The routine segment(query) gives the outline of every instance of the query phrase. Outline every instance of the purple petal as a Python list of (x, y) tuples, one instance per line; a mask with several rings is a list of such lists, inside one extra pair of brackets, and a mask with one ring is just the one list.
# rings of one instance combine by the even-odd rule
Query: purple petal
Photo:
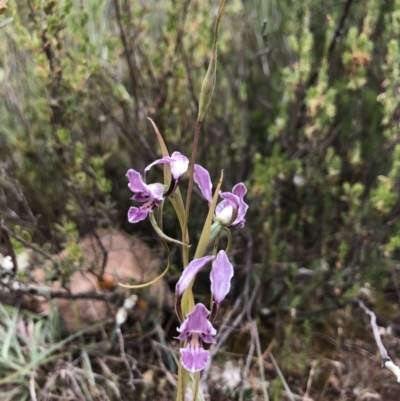
[(217, 206), (215, 212), (216, 218), (220, 221), (225, 225), (230, 221), (231, 221), (234, 208), (233, 207), (231, 203), (225, 200), (222, 200)]
[(195, 163), (194, 170), (194, 179), (195, 181), (198, 185), (205, 199), (210, 203), (212, 198), (212, 185), (209, 172), (201, 166), (196, 164)]
[(146, 186), (147, 191), (145, 192), (138, 192), (134, 194), (131, 198), (133, 200), (143, 203), (152, 200), (162, 201), (164, 198), (163, 194), (164, 192), (164, 187), (162, 184), (158, 183), (154, 183)]
[(242, 183), (239, 183), (235, 185), (232, 190), (232, 193), (236, 195), (242, 200), (247, 192), (247, 190), (246, 186)]
[(229, 292), (230, 288), (230, 281), (234, 273), (232, 264), (230, 263), (225, 251), (222, 250), (218, 252), (217, 257), (213, 263), (213, 268), (210, 275), (211, 283), (211, 293), (212, 291), (214, 301), (218, 304), (220, 304)]
[(128, 212), (128, 221), (131, 223), (136, 223), (145, 219), (150, 211), (152, 210), (148, 208), (142, 208), (130, 207), (129, 211)]
[(191, 337), (195, 334), (197, 334), (199, 339), (204, 342), (209, 343), (215, 343), (215, 340), (211, 337), (217, 333), (215, 329), (207, 318), (210, 314), (209, 310), (202, 304), (200, 303), (195, 306), (192, 312), (188, 314), (185, 320), (177, 330), (181, 334), (175, 338), (181, 341), (185, 340)]
[(148, 201), (154, 199), (161, 201), (163, 198), (164, 186), (159, 183), (150, 184), (148, 185), (144, 183), (140, 173), (132, 169), (129, 169), (126, 175), (129, 180), (128, 188), (135, 193), (131, 199), (143, 203)]
[(172, 177), (176, 180), (179, 180), (182, 175), (186, 172), (188, 168), (189, 162), (188, 158), (183, 155), (179, 152), (175, 152), (170, 156), (173, 160), (171, 163), (171, 173)]
[(158, 200), (161, 201), (163, 200), (164, 187), (163, 184), (158, 183), (155, 183), (147, 185), (147, 187), (152, 197), (153, 198)]
[(206, 256), (201, 258), (195, 259), (191, 262), (189, 264), (184, 270), (176, 286), (176, 292), (178, 296), (181, 296), (186, 289), (192, 281), (201, 268), (211, 260), (213, 259), (213, 256)]
[(160, 164), (170, 163), (171, 169), (171, 174), (174, 179), (179, 180), (182, 175), (186, 172), (188, 168), (189, 160), (183, 155), (179, 152), (174, 152), (171, 157), (167, 156), (157, 160), (147, 166), (144, 171), (147, 172), (152, 166)]
[(184, 368), (190, 372), (194, 373), (203, 369), (206, 365), (210, 357), (210, 352), (207, 350), (205, 350), (201, 347), (194, 349), (188, 347), (180, 349), (181, 357), (181, 362)]
[(235, 226), (244, 227), (245, 220), (245, 216), (247, 212), (249, 206), (245, 203), (243, 198), (247, 192), (247, 188), (246, 187), (243, 183), (239, 183), (234, 186), (232, 192), (239, 197), (239, 206), (238, 215), (234, 222), (231, 226)]
[(175, 160), (167, 155), (166, 157), (164, 157), (155, 161), (147, 166), (144, 171), (145, 172), (149, 171), (154, 165), (169, 163), (173, 162)]
[(126, 175), (128, 177), (129, 181), (128, 188), (133, 192), (140, 192), (147, 193), (147, 186), (143, 181), (141, 176), (140, 173), (132, 169), (129, 169)]

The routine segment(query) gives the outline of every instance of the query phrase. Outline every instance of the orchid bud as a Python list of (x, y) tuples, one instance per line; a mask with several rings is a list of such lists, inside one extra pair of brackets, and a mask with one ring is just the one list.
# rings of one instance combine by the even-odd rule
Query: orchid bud
[(199, 110), (197, 120), (202, 121), (207, 111), (209, 105), (211, 101), (215, 86), (216, 78), (217, 54), (217, 46), (215, 42), (212, 51), (211, 58), (206, 75), (203, 81), (200, 94), (199, 103)]

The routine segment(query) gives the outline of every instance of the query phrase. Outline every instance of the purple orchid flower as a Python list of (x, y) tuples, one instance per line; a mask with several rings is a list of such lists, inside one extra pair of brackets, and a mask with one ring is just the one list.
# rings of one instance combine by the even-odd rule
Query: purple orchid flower
[(176, 305), (177, 313), (182, 322), (181, 326), (177, 330), (181, 333), (177, 338), (182, 341), (187, 340), (187, 346), (180, 350), (181, 356), (181, 362), (185, 369), (191, 372), (196, 372), (202, 370), (208, 362), (210, 355), (209, 351), (204, 349), (202, 345), (204, 343), (212, 344), (216, 341), (211, 337), (216, 334), (216, 330), (213, 328), (212, 323), (218, 312), (221, 303), (228, 293), (230, 289), (230, 282), (233, 275), (233, 267), (228, 258), (225, 251), (221, 250), (214, 261), (212, 270), (210, 275), (213, 300), (211, 313), (202, 303), (197, 304), (193, 310), (183, 319), (181, 305), (181, 301), (183, 294), (198, 273), (207, 263), (213, 259), (213, 256), (208, 256), (193, 260), (184, 270), (176, 286)]
[(202, 370), (206, 365), (210, 357), (210, 352), (202, 347), (202, 342), (212, 344), (216, 341), (211, 337), (217, 333), (215, 329), (207, 318), (210, 314), (209, 310), (202, 304), (198, 303), (193, 310), (193, 311), (188, 314), (187, 317), (178, 330), (181, 334), (176, 338), (181, 341), (188, 340), (186, 348), (180, 348), (181, 358), (181, 362), (185, 369), (193, 373)]
[(150, 212), (161, 203), (164, 198), (171, 195), (173, 193), (177, 186), (181, 177), (187, 170), (189, 162), (188, 159), (179, 152), (174, 152), (171, 157), (167, 156), (157, 160), (146, 167), (144, 171), (144, 175), (153, 166), (157, 164), (162, 164), (169, 163), (171, 170), (171, 182), (169, 188), (165, 191), (164, 185), (160, 183), (146, 184), (143, 179), (141, 174), (133, 169), (129, 169), (126, 175), (129, 180), (128, 188), (134, 193), (132, 200), (142, 203), (142, 205), (138, 207), (130, 207), (128, 214), (128, 221), (131, 223), (136, 223), (145, 219)]
[[(223, 200), (216, 206), (215, 215), (216, 220), (220, 221), (225, 226), (233, 227), (237, 226), (243, 228), (245, 223), (245, 217), (248, 207), (248, 206), (244, 201), (244, 197), (247, 192), (246, 186), (242, 183), (238, 183), (233, 187), (232, 192), (221, 192), (220, 195)], [(210, 203), (212, 199), (212, 185), (209, 172), (200, 165), (194, 165), (194, 180), (198, 185), (205, 199)]]

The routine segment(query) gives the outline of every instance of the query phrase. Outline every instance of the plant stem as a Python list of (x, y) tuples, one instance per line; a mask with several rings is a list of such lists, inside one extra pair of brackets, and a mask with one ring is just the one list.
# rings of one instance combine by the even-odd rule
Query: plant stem
[(200, 120), (197, 120), (195, 131), (193, 144), (191, 157), (188, 190), (186, 198), (185, 211), (185, 234), (184, 241), (189, 245), (188, 231), (189, 209), (190, 209), (191, 195), (193, 189), (194, 175), (194, 163), (195, 165), (197, 151), (199, 134), (200, 134), (201, 122)]

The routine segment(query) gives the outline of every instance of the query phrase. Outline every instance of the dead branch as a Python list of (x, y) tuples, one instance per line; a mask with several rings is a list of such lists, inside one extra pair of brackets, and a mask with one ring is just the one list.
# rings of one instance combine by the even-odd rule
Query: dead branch
[(398, 382), (400, 383), (400, 368), (392, 362), (391, 358), (388, 355), (387, 351), (382, 342), (381, 336), (380, 335), (378, 326), (376, 322), (376, 317), (375, 313), (368, 309), (364, 303), (361, 300), (357, 299), (356, 300), (361, 309), (370, 317), (370, 321), (374, 337), (382, 359), (382, 368), (386, 368), (392, 371), (396, 377)]
[(47, 299), (61, 298), (74, 300), (79, 299), (93, 299), (108, 302), (118, 303), (121, 298), (121, 294), (117, 293), (91, 292), (72, 293), (67, 291), (56, 291), (46, 286), (40, 286), (26, 285), (18, 281), (14, 281), (11, 285), (4, 285), (0, 286), (7, 289), (10, 293), (18, 295), (22, 295), (41, 296)]

